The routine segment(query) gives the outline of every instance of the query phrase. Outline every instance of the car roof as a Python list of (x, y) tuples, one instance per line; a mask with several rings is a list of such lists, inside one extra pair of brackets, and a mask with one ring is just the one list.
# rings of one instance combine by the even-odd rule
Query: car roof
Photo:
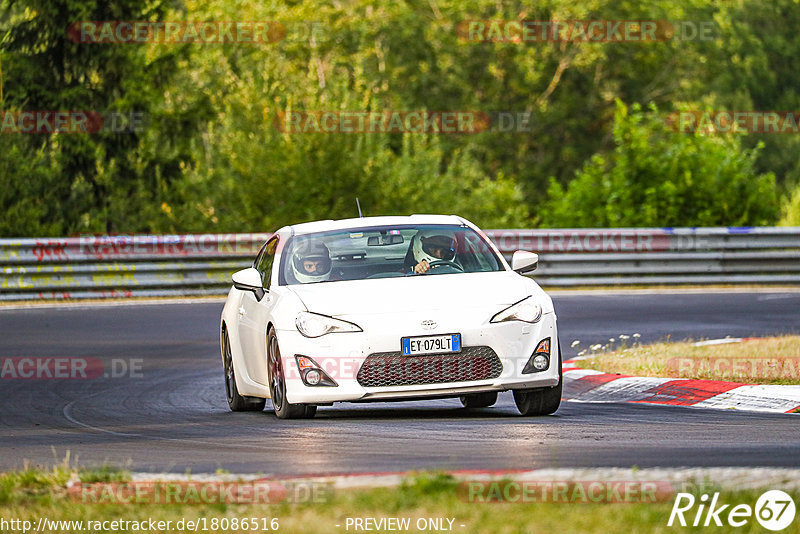
[(387, 216), (352, 218), (347, 219), (314, 221), (287, 226), (278, 231), (291, 230), (295, 235), (312, 233), (331, 230), (353, 229), (376, 226), (435, 224), (442, 224), (459, 225), (466, 224), (465, 220), (455, 215), (439, 215), (416, 214), (408, 216)]

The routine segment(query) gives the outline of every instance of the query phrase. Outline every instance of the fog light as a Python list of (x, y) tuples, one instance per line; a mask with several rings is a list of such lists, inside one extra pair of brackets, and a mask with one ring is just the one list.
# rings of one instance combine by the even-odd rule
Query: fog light
[(315, 386), (336, 387), (339, 385), (322, 369), (324, 368), (311, 358), (306, 356), (299, 355), (295, 355), (295, 357), (299, 371), (300, 377), (306, 386)]
[(533, 360), (533, 365), (535, 369), (540, 370), (545, 370), (548, 366), (549, 362), (546, 356), (540, 354), (535, 356)]
[(547, 370), (549, 367), (549, 360), (551, 344), (551, 338), (547, 337), (539, 341), (532, 355), (526, 363), (522, 371), (522, 374), (528, 374), (540, 372)]
[(316, 385), (320, 383), (321, 377), (320, 373), (317, 369), (309, 370), (305, 376), (307, 382), (311, 385)]

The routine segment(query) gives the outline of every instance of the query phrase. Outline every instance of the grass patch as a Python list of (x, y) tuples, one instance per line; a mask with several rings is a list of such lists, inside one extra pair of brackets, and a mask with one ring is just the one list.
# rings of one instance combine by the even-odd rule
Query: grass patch
[(126, 482), (132, 480), (129, 472), (121, 468), (107, 465), (96, 468), (83, 468), (78, 471), (78, 478), (83, 483), (103, 483)]
[(16, 471), (0, 474), (0, 507), (16, 502), (47, 502), (52, 496), (54, 491), (66, 486), (74, 471), (62, 466), (48, 470), (43, 470), (27, 468), (20, 471)]
[(665, 343), (621, 348), (589, 357), (576, 362), (579, 367), (593, 369), (613, 374), (717, 380), (755, 384), (800, 384), (800, 336), (783, 336), (770, 338), (748, 340), (738, 343), (698, 346), (691, 342)]
[[(79, 473), (62, 469), (51, 472), (27, 471), (0, 475), (0, 484), (8, 494), (0, 504), (0, 518), (37, 522), (41, 516), (51, 521), (148, 521), (173, 521), (170, 532), (184, 532), (174, 527), (180, 520), (205, 520), (209, 527), (214, 520), (241, 518), (277, 519), (280, 532), (296, 533), (345, 532), (346, 518), (409, 518), (412, 526), (409, 531), (416, 532), (416, 521), (421, 518), (448, 518), (453, 520), (451, 531), (469, 533), (571, 532), (584, 533), (633, 532), (645, 533), (688, 532), (721, 533), (730, 531), (730, 527), (666, 527), (674, 499), (656, 503), (621, 504), (485, 503), (468, 502), (464, 492), (458, 492), (459, 483), (450, 475), (438, 473), (422, 473), (410, 477), (397, 487), (336, 492), (323, 502), (244, 505), (89, 504), (70, 498), (66, 491), (66, 481)], [(723, 492), (719, 502), (754, 505), (762, 491)], [(754, 518), (747, 525), (736, 529), (737, 533), (763, 532)], [(250, 530), (232, 528), (229, 523), (226, 528), (208, 528), (207, 532), (242, 532)], [(790, 533), (800, 531), (797, 522), (782, 532)], [(800, 492), (790, 493), (796, 502), (800, 502)], [(79, 531), (75, 526), (58, 532)], [(129, 531), (152, 532), (147, 528)]]

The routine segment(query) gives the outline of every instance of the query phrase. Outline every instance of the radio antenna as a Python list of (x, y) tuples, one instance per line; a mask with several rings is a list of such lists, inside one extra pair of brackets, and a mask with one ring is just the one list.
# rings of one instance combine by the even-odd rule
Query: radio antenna
[(359, 218), (363, 218), (362, 212), (360, 204), (359, 199), (360, 198), (356, 197), (356, 201), (358, 210)]

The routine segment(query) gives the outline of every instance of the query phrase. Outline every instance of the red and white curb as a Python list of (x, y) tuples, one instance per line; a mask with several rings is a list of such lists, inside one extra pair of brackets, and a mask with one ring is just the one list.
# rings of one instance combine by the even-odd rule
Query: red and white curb
[[(647, 404), (669, 405), (779, 413), (800, 412), (800, 385), (751, 385), (733, 382), (674, 378), (648, 377), (638, 377), (604, 373), (599, 371), (577, 367), (575, 359), (563, 361), (563, 375), (566, 383), (565, 398), (572, 401), (601, 403), (606, 402), (629, 402)], [(743, 341), (747, 338), (728, 338), (721, 340), (711, 340), (700, 343), (710, 345)]]

